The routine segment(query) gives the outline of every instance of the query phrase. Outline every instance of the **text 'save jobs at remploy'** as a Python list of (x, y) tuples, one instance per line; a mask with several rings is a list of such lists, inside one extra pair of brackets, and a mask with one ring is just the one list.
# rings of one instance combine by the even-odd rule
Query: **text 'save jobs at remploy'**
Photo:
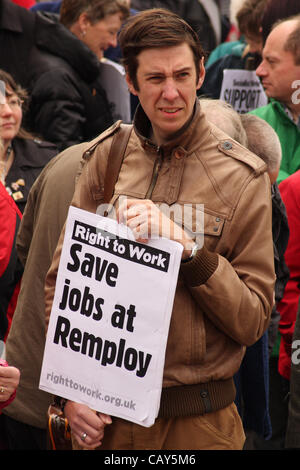
[(137, 243), (128, 229), (112, 220), (72, 207), (69, 211), (46, 342), (39, 388), (81, 403), (88, 404), (91, 408), (147, 426), (153, 424), (159, 408), (166, 343), (182, 251), (181, 244), (165, 239), (151, 240), (147, 243)]

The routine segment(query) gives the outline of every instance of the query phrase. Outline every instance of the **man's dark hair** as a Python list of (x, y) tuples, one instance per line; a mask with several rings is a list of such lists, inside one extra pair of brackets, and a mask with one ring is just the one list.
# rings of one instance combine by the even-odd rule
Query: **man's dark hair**
[(135, 15), (129, 19), (121, 31), (119, 38), (123, 59), (123, 63), (128, 74), (136, 90), (138, 90), (138, 85), (136, 77), (138, 65), (138, 56), (143, 50), (153, 48), (171, 47), (186, 43), (190, 46), (193, 54), (197, 77), (197, 82), (200, 74), (200, 61), (205, 56), (197, 34), (184, 20), (177, 15), (167, 10), (161, 9), (149, 9)]

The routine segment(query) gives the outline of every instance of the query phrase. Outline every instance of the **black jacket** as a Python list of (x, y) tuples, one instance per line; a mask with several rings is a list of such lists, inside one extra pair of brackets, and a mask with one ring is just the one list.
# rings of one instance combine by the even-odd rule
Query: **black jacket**
[(271, 319), (268, 331), (269, 349), (269, 353), (271, 353), (277, 338), (280, 315), (277, 309), (277, 305), (283, 297), (285, 287), (289, 279), (289, 270), (286, 264), (284, 256), (287, 247), (289, 236), (289, 229), (287, 215), (285, 206), (283, 202), (278, 188), (278, 184), (275, 182), (272, 186), (272, 229), (274, 253), (274, 263), (276, 276), (275, 289), (275, 304), (272, 310)]
[(28, 84), (28, 73), (29, 69), (28, 65), (32, 57), (36, 52), (34, 44), (35, 25), (36, 15), (32, 12), (15, 4), (10, 0), (0, 0), (0, 68), (5, 70), (13, 76), (16, 82), (27, 88)]
[(56, 15), (38, 12), (36, 22), (36, 44), (40, 51), (40, 55), (31, 62), (31, 79), (30, 83), (31, 101), (29, 114), (31, 130), (40, 135), (47, 141), (55, 143), (60, 150), (81, 142), (90, 140), (110, 126), (113, 122), (111, 106), (101, 85), (101, 64), (95, 54), (81, 41), (67, 29), (58, 22)]
[(34, 182), (42, 170), (46, 165), (58, 152), (57, 148), (52, 144), (48, 142), (43, 142), (37, 139), (36, 140), (15, 138), (12, 142), (12, 146), (14, 151), (14, 158), (13, 163), (6, 177), (5, 185), (8, 192), (12, 196), (20, 211), (23, 213), (29, 192)]

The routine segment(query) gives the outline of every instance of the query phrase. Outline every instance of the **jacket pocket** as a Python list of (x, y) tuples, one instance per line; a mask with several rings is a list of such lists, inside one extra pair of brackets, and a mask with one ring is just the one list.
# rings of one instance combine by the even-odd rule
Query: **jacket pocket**
[(213, 252), (221, 236), (225, 220), (224, 216), (205, 210), (204, 206), (200, 204), (194, 205), (184, 205), (180, 213), (174, 211), (174, 221), (183, 228), (196, 243), (201, 247), (205, 244), (206, 247)]

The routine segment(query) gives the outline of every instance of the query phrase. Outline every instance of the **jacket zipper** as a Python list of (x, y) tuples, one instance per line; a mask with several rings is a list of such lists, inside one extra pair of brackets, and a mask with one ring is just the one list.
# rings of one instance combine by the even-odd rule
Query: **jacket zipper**
[(154, 168), (150, 185), (146, 194), (145, 199), (151, 199), (154, 188), (156, 184), (159, 172), (161, 168), (162, 162), (162, 149), (159, 147), (158, 146), (157, 152), (159, 155), (155, 162)]

